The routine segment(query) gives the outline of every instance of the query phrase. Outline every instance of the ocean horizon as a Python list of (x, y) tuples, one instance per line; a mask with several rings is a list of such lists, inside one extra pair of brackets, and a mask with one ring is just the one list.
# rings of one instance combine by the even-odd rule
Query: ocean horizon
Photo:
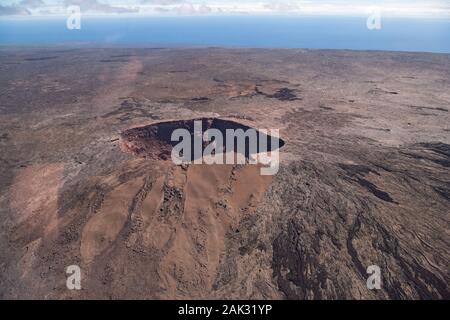
[(22, 18), (5, 17), (0, 19), (0, 46), (27, 45), (76, 45), (85, 44), (103, 46), (206, 46), (267, 48), (293, 48), (328, 49), (406, 51), (421, 52), (450, 53), (450, 19), (442, 18), (399, 18), (387, 17), (381, 19), (381, 30), (369, 30), (366, 25), (367, 17), (297, 16), (222, 16), (182, 17), (82, 17), (80, 30), (69, 30), (66, 26), (66, 17), (46, 18), (42, 17)]

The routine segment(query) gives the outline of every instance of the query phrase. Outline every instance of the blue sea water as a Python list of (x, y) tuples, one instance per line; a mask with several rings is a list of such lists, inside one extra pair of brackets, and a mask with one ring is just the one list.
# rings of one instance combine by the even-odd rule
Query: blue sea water
[(108, 46), (214, 46), (237, 47), (292, 48), (378, 50), (438, 52), (450, 53), (450, 19), (382, 18), (382, 30), (369, 30), (366, 26), (366, 17), (355, 17), (253, 16), (241, 16), (227, 17), (218, 16), (214, 17), (150, 17), (82, 18), (80, 30), (67, 30), (65, 18), (0, 18), (0, 45), (34, 45), (85, 44)]

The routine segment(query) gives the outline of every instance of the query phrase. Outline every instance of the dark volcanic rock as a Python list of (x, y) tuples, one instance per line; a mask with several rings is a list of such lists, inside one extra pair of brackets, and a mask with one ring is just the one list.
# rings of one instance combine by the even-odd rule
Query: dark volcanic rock
[[(5, 48), (0, 48), (0, 81), (3, 85), (0, 103), (0, 299), (134, 299), (449, 299), (450, 149), (449, 111), (450, 54), (378, 52), (197, 48), (109, 49)], [(280, 169), (275, 176), (261, 176), (257, 165), (175, 165), (170, 162), (172, 130), (183, 127), (192, 133), (193, 119), (201, 119), (204, 128), (231, 129), (280, 129)], [(66, 289), (66, 267), (76, 264), (82, 270), (82, 290)], [(381, 269), (381, 290), (367, 289), (367, 267), (375, 265)]]

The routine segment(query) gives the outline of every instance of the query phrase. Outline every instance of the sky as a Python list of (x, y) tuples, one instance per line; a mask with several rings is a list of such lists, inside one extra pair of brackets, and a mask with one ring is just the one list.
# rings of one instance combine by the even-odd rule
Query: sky
[(79, 6), (83, 14), (90, 15), (158, 15), (162, 16), (221, 15), (343, 15), (366, 15), (377, 8), (383, 15), (406, 17), (437, 17), (450, 18), (450, 0), (307, 0), (179, 0), (45, 0), (0, 0), (0, 16), (51, 16), (66, 15), (68, 7), (72, 5)]

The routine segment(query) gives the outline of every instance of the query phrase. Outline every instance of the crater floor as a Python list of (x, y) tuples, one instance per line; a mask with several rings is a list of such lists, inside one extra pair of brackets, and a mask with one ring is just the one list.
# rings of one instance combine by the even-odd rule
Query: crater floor
[[(94, 298), (201, 299), (205, 298), (296, 299), (449, 299), (450, 145), (450, 54), (303, 50), (223, 49), (176, 49), (0, 48), (0, 189), (0, 298)], [(280, 152), (280, 170), (275, 176), (261, 176), (258, 165), (199, 165), (177, 166), (155, 152), (163, 139), (154, 139), (149, 150), (147, 140), (156, 124), (188, 119), (226, 119), (241, 126), (263, 129), (279, 129), (284, 145)], [(82, 273), (82, 290), (67, 290), (67, 266), (79, 265)], [(381, 290), (368, 290), (366, 269), (373, 264), (381, 267)], [(127, 141), (139, 146), (132, 152), (123, 152)]]
[[(285, 144), (281, 138), (270, 136), (269, 131), (262, 132), (238, 122), (217, 118), (200, 118), (198, 119), (185, 119), (174, 121), (159, 122), (141, 127), (132, 128), (121, 133), (123, 150), (147, 159), (172, 160), (172, 151), (178, 145), (182, 145), (178, 149), (188, 149), (190, 156), (180, 151), (178, 155), (174, 151), (175, 157), (192, 164), (197, 160), (202, 160), (204, 154), (217, 156), (222, 164), (226, 162), (226, 152), (235, 153), (232, 163), (237, 164), (237, 155), (241, 155), (244, 163), (257, 162), (258, 153), (265, 153), (274, 151), (278, 152)], [(179, 137), (175, 133), (181, 128), (186, 134)]]

